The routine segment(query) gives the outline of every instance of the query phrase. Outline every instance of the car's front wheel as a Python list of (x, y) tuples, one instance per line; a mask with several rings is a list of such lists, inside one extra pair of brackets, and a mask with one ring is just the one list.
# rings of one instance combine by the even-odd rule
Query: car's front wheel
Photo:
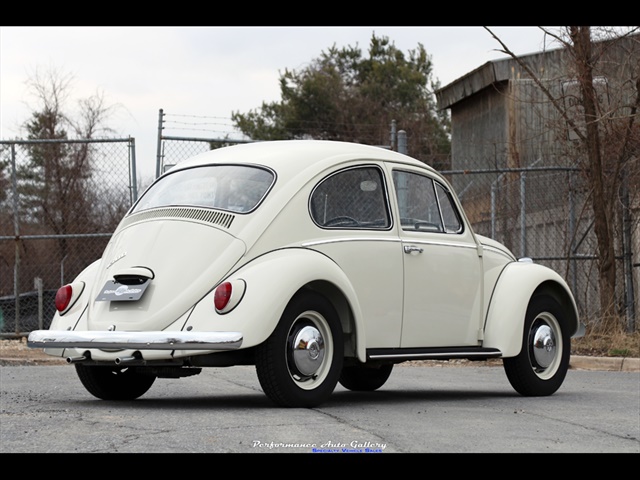
[(547, 295), (538, 295), (533, 297), (527, 309), (522, 347), (518, 356), (504, 359), (503, 364), (509, 381), (514, 389), (523, 396), (546, 396), (555, 393), (563, 382), (569, 367), (570, 353), (570, 337), (567, 332), (568, 326), (568, 320), (565, 312), (561, 305), (553, 298)]
[(289, 302), (276, 328), (269, 338), (256, 349), (256, 369), (259, 381), (266, 395), (277, 405), (287, 407), (314, 407), (326, 401), (335, 388), (342, 368), (343, 358), (343, 334), (337, 313), (331, 304), (322, 296), (314, 292), (304, 292), (297, 295)]
[(156, 376), (151, 374), (141, 373), (134, 368), (129, 368), (105, 366), (90, 366), (79, 364), (75, 364), (76, 372), (81, 382), (87, 391), (97, 398), (104, 400), (132, 400), (141, 396), (149, 390), (155, 381)]

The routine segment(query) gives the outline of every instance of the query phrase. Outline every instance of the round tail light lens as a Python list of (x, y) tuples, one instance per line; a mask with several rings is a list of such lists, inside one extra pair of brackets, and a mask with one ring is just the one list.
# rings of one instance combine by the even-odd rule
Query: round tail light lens
[(63, 312), (68, 307), (70, 302), (72, 298), (73, 290), (71, 285), (65, 285), (58, 289), (55, 298), (55, 307), (59, 312)]
[(229, 282), (224, 282), (217, 287), (214, 293), (214, 304), (216, 309), (220, 311), (224, 309), (227, 305), (231, 297), (232, 291), (232, 284)]

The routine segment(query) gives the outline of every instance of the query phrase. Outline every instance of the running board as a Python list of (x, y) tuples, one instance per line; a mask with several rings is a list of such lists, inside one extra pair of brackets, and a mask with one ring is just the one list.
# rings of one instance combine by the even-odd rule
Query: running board
[(494, 348), (472, 347), (453, 347), (439, 348), (430, 347), (428, 348), (393, 348), (389, 349), (383, 348), (367, 349), (367, 360), (393, 360), (398, 361), (421, 360), (445, 360), (456, 359), (485, 360), (491, 358), (498, 358), (502, 356), (502, 352)]

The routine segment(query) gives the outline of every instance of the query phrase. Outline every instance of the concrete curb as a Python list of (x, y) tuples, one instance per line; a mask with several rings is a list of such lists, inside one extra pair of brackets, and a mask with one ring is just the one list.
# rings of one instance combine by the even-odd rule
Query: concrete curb
[(571, 356), (570, 361), (570, 369), (587, 370), (611, 371), (640, 372), (640, 358), (612, 357), (600, 357), (578, 356)]

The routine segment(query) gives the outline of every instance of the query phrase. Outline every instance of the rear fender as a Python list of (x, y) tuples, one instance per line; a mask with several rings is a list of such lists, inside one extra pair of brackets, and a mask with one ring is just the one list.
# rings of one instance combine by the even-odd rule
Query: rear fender
[(230, 312), (221, 314), (214, 309), (214, 289), (197, 304), (183, 328), (195, 331), (238, 331), (243, 333), (243, 348), (254, 346), (263, 342), (271, 335), (290, 299), (301, 289), (310, 288), (323, 292), (337, 309), (345, 332), (353, 328), (357, 342), (355, 348), (360, 361), (365, 361), (365, 341), (360, 308), (356, 294), (346, 275), (337, 264), (324, 255), (316, 251), (300, 248), (291, 248), (271, 252), (255, 259), (227, 277), (224, 281), (244, 280), (245, 288), (242, 298)]
[(65, 330), (69, 329), (74, 330), (88, 303), (90, 298), (90, 293), (95, 282), (95, 277), (97, 273), (100, 260), (97, 260), (85, 268), (73, 281), (73, 285), (84, 284), (81, 294), (74, 301), (72, 306), (62, 314), (56, 310), (50, 328), (52, 330)]
[[(95, 277), (98, 271), (100, 260), (96, 260), (88, 266), (71, 282), (76, 285), (81, 284), (85, 285), (80, 294), (74, 301), (71, 307), (62, 314), (56, 310), (52, 320), (49, 330), (87, 330), (85, 313), (90, 297), (90, 293), (95, 282)], [(65, 349), (47, 348), (43, 351), (49, 355), (62, 357), (65, 353)]]
[(569, 333), (572, 337), (577, 334), (579, 329), (579, 324), (576, 304), (568, 286), (562, 277), (554, 271), (542, 265), (525, 262), (514, 262), (507, 265), (501, 274), (495, 287), (491, 299), (485, 324), (483, 346), (487, 348), (495, 348), (501, 351), (504, 357), (511, 357), (516, 356), (520, 353), (526, 313), (528, 305), (534, 294), (543, 290), (556, 298), (565, 310), (569, 321)]

